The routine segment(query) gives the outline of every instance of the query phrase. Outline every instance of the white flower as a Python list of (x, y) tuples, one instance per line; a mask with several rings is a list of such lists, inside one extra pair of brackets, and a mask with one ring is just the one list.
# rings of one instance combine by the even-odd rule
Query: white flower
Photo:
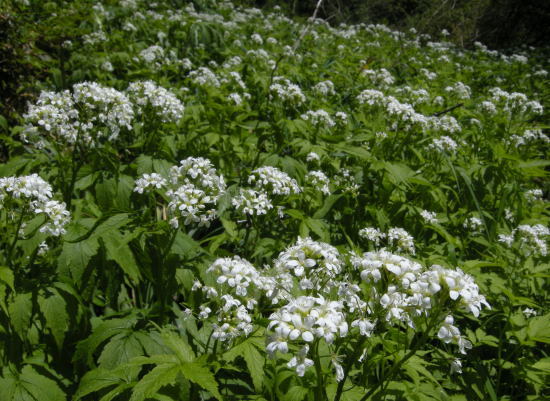
[(378, 229), (373, 227), (367, 227), (362, 229), (358, 233), (360, 237), (361, 237), (373, 242), (377, 246), (379, 246), (382, 239), (386, 238), (386, 234), (382, 232)]
[(425, 222), (426, 222), (430, 224), (437, 224), (438, 222), (438, 220), (435, 212), (431, 212), (426, 210), (424, 210), (420, 213)]
[(389, 230), (387, 235), (388, 239), (388, 243), (391, 245), (395, 244), (398, 250), (408, 252), (414, 255), (415, 251), (414, 239), (408, 232), (401, 228), (395, 227)]
[(255, 185), (257, 189), (269, 192), (275, 195), (286, 195), (297, 194), (301, 192), (301, 188), (298, 186), (297, 182), (285, 173), (275, 167), (265, 166), (257, 169), (252, 172), (248, 179), (248, 183)]
[(273, 204), (266, 193), (261, 191), (256, 191), (252, 189), (246, 189), (240, 188), (240, 191), (238, 195), (232, 199), (232, 205), (241, 213), (249, 215), (262, 215), (267, 214), (268, 210), (273, 208)]
[(146, 189), (152, 188), (161, 189), (167, 185), (167, 180), (159, 174), (155, 173), (145, 174), (140, 178), (136, 180), (135, 185), (134, 191), (142, 194)]
[(326, 195), (330, 195), (331, 192), (329, 187), (330, 181), (328, 177), (321, 171), (309, 171), (305, 177), (305, 181), (312, 186), (312, 187)]

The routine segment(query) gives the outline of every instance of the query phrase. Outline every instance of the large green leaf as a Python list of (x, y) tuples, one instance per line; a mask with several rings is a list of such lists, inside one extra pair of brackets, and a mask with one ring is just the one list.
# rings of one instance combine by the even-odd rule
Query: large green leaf
[(200, 386), (211, 393), (217, 400), (223, 400), (218, 390), (218, 386), (214, 376), (212, 372), (208, 368), (201, 364), (197, 363), (181, 363), (180, 366), (180, 370), (184, 377)]
[(46, 327), (50, 329), (53, 336), (59, 349), (61, 349), (69, 323), (69, 316), (67, 310), (66, 300), (54, 289), (52, 289), (53, 294), (45, 298), (40, 296), (38, 299), (40, 309), (46, 321)]
[(31, 293), (22, 293), (16, 295), (13, 299), (13, 301), (9, 303), (8, 308), (11, 324), (15, 331), (22, 339), (26, 338), (28, 327), (29, 329), (33, 306)]

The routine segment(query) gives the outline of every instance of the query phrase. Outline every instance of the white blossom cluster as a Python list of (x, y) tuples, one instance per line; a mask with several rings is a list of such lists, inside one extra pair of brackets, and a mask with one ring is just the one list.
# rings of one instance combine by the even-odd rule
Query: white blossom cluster
[(531, 189), (526, 191), (524, 195), (526, 200), (531, 203), (534, 202), (543, 200), (543, 192), (541, 189), (535, 188), (537, 189)]
[(300, 236), (295, 244), (279, 254), (278, 258), (274, 262), (274, 267), (278, 274), (285, 273), (289, 273), (293, 276), (299, 278), (299, 289), (304, 290), (313, 289), (319, 292), (324, 284), (327, 289), (330, 284), (326, 279), (333, 279), (339, 274), (342, 269), (343, 262), (337, 249), (326, 243), (314, 241), (310, 237), (302, 238)]
[(52, 199), (52, 189), (49, 184), (36, 174), (25, 176), (0, 177), (0, 209), (4, 208), (9, 204), (9, 211), (12, 212), (16, 210), (20, 214), (21, 222), (24, 223), (24, 218), (27, 213), (29, 217), (36, 215), (41, 215), (46, 218), (45, 223), (41, 226), (40, 231), (54, 236), (59, 236), (66, 233), (65, 226), (70, 222), (70, 212), (66, 210), (66, 204)]
[(253, 171), (248, 178), (248, 183), (255, 186), (258, 189), (274, 195), (288, 195), (301, 193), (301, 189), (297, 182), (287, 174), (275, 167), (269, 166), (263, 166)]
[(525, 225), (520, 225), (512, 231), (510, 235), (500, 234), (498, 240), (510, 247), (516, 240), (520, 245), (520, 249), (528, 255), (535, 255), (546, 256), (548, 252), (548, 247), (547, 242), (550, 235), (550, 229), (542, 224), (531, 225), (523, 224)]
[(178, 227), (181, 219), (185, 225), (196, 223), (200, 226), (209, 226), (210, 222), (217, 217), (215, 207), (219, 199), (226, 189), (226, 185), (223, 176), (218, 175), (212, 163), (207, 159), (199, 157), (190, 157), (181, 161), (179, 166), (171, 166), (169, 177), (165, 178), (156, 173), (146, 174), (136, 180), (134, 191), (140, 193), (153, 189), (161, 189), (166, 190), (166, 195), (170, 200), (167, 208), (173, 216), (170, 222), (174, 227)]
[(330, 180), (323, 171), (311, 171), (306, 174), (305, 179), (306, 183), (307, 183), (317, 190), (326, 195), (330, 195), (331, 192), (329, 187), (330, 183)]
[(511, 135), (509, 141), (512, 145), (516, 146), (522, 146), (530, 144), (535, 142), (550, 143), (550, 138), (544, 133), (543, 133), (541, 129), (534, 129), (532, 130), (525, 130), (522, 135)]
[(126, 91), (136, 108), (138, 113), (142, 114), (147, 108), (151, 108), (154, 112), (164, 123), (173, 122), (177, 122), (183, 117), (184, 107), (181, 101), (170, 91), (162, 87), (158, 86), (153, 81), (138, 81), (130, 84)]
[(318, 83), (313, 87), (313, 91), (317, 94), (324, 96), (330, 96), (335, 94), (336, 92), (335, 91), (333, 82), (329, 80), (325, 80)]
[(240, 191), (238, 195), (232, 198), (232, 204), (238, 212), (247, 215), (263, 215), (267, 214), (268, 210), (273, 209), (273, 204), (266, 193), (262, 191), (258, 191), (251, 189), (246, 189), (240, 188)]
[(389, 71), (384, 68), (378, 70), (364, 69), (362, 70), (361, 75), (365, 76), (369, 79), (372, 84), (377, 86), (381, 88), (386, 88), (394, 84), (395, 79)]
[(340, 301), (327, 301), (324, 297), (300, 296), (292, 300), (272, 314), (269, 318), (268, 329), (273, 329), (274, 333), (267, 346), (267, 350), (271, 355), (278, 351), (288, 353), (288, 342), (301, 341), (306, 343), (297, 354), (288, 362), (288, 367), (295, 369), (298, 376), (303, 376), (307, 368), (314, 363), (306, 357), (310, 347), (306, 344), (312, 343), (317, 338), (323, 338), (329, 345), (338, 337), (345, 337), (348, 332), (348, 325), (343, 312), (344, 306)]
[(479, 234), (483, 225), (483, 221), (479, 218), (474, 216), (468, 218), (464, 221), (463, 226), (464, 228), (469, 230), (473, 234)]
[(205, 86), (220, 87), (221, 85), (220, 79), (218, 77), (214, 72), (207, 67), (199, 67), (198, 69), (189, 72), (189, 76), (194, 84), (200, 86)]
[(493, 103), (501, 106), (503, 111), (509, 114), (526, 114), (541, 115), (543, 112), (543, 106), (537, 101), (529, 100), (525, 94), (516, 92), (509, 93), (497, 87), (490, 90), (489, 91), (492, 96), (491, 99)]
[(434, 138), (430, 144), (428, 145), (428, 149), (432, 149), (438, 152), (443, 153), (452, 154), (456, 153), (457, 149), (458, 149), (458, 145), (451, 137), (447, 136), (442, 136), (438, 138)]
[(305, 113), (301, 115), (301, 118), (306, 121), (310, 121), (312, 125), (318, 127), (331, 128), (335, 126), (336, 124), (332, 118), (330, 117), (329, 113), (324, 110), (320, 109), (321, 110), (314, 111), (310, 110)]
[(453, 116), (427, 116), (417, 112), (411, 104), (401, 102), (396, 98), (392, 96), (386, 96), (381, 91), (370, 89), (365, 89), (356, 98), (359, 104), (365, 104), (371, 107), (381, 109), (389, 116), (393, 118), (392, 128), (397, 129), (398, 123), (402, 123), (402, 129), (409, 130), (416, 126), (424, 130), (429, 129), (451, 133), (461, 132), (461, 127)]
[(274, 77), (274, 82), (270, 87), (270, 97), (281, 100), (284, 103), (294, 106), (298, 106), (302, 104), (306, 101), (306, 98), (299, 86), (286, 79), (282, 77)]
[(445, 88), (445, 91), (450, 94), (461, 100), (465, 100), (470, 99), (471, 95), (471, 88), (463, 83), (461, 82), (456, 82), (453, 86), (449, 86)]
[(425, 222), (430, 224), (434, 224), (438, 223), (438, 221), (436, 213), (427, 210), (423, 210), (420, 214), (422, 218), (423, 218)]
[(407, 231), (402, 228), (396, 227), (390, 228), (387, 233), (385, 233), (374, 227), (366, 227), (358, 231), (359, 236), (372, 242), (377, 248), (379, 246), (382, 240), (387, 239), (387, 244), (392, 247), (396, 248), (397, 251), (405, 252), (415, 255), (415, 250), (414, 239)]

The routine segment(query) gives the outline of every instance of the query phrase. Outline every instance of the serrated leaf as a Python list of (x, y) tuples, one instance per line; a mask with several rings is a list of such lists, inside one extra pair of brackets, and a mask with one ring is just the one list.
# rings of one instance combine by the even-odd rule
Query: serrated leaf
[(17, 376), (11, 375), (3, 379), (0, 378), (0, 399), (3, 401), (33, 401), (37, 400), (42, 401), (66, 401), (66, 395), (54, 380), (42, 375), (35, 371), (31, 365), (25, 365)]
[(284, 396), (284, 400), (287, 401), (302, 401), (309, 391), (308, 389), (301, 386), (292, 386)]
[(8, 309), (12, 326), (21, 339), (25, 339), (32, 315), (32, 293), (22, 293), (15, 296), (12, 302), (8, 304)]
[(132, 332), (128, 328), (122, 333), (118, 334), (112, 338), (105, 346), (98, 360), (100, 367), (107, 369), (112, 369), (125, 363), (130, 361), (133, 357), (142, 356), (144, 352), (141, 344)]
[(134, 283), (139, 283), (141, 279), (141, 273), (130, 248), (122, 235), (116, 230), (112, 230), (112, 231), (104, 233), (102, 238), (107, 252), (107, 259), (116, 262)]
[(116, 371), (99, 368), (88, 372), (82, 377), (75, 395), (75, 401), (80, 399), (87, 395), (110, 386), (116, 385), (122, 382), (122, 378), (118, 375)]
[(161, 337), (164, 343), (178, 358), (182, 362), (191, 362), (195, 359), (195, 355), (192, 349), (186, 341), (177, 334), (171, 331), (167, 330), (162, 330)]
[(221, 401), (222, 398), (218, 390), (218, 386), (214, 376), (210, 370), (206, 367), (197, 363), (183, 363), (179, 366), (181, 372), (185, 378), (196, 384), (200, 386), (211, 393), (215, 398)]
[(59, 349), (61, 349), (69, 323), (69, 316), (66, 307), (66, 300), (55, 290), (54, 294), (46, 298), (40, 297), (38, 302), (42, 313), (44, 316), (46, 323), (46, 327), (50, 329), (53, 336)]
[(161, 387), (174, 383), (177, 375), (180, 373), (180, 367), (176, 364), (163, 364), (155, 367), (140, 380), (133, 389), (130, 401), (142, 401), (150, 397), (154, 396)]
[(246, 345), (243, 349), (243, 356), (246, 363), (252, 379), (256, 391), (261, 391), (263, 384), (265, 373), (264, 371), (265, 359), (260, 353), (256, 347), (249, 342), (245, 342)]
[(74, 243), (64, 242), (62, 250), (58, 260), (58, 267), (61, 273), (64, 274), (70, 275), (78, 288), (81, 284), (82, 277), (90, 260), (97, 252), (99, 248), (99, 242), (94, 238), (90, 238), (88, 239)]
[(78, 343), (74, 357), (74, 360), (82, 359), (89, 364), (93, 364), (93, 360), (92, 356), (95, 351), (103, 342), (116, 335), (124, 331), (135, 324), (136, 320), (135, 316), (128, 316), (130, 317), (105, 320), (95, 328), (90, 336), (84, 340)]
[(14, 284), (14, 276), (13, 271), (9, 268), (1, 265), (0, 270), (0, 283), (4, 283), (5, 284), (13, 291), (15, 291)]

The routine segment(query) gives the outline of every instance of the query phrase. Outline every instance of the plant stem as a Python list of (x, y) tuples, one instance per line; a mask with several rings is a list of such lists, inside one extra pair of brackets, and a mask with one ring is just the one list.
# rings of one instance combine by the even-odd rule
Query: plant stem
[(315, 400), (320, 401), (325, 400), (324, 391), (324, 387), (322, 370), (320, 360), (318, 349), (319, 341), (321, 340), (317, 340), (315, 344), (315, 352), (314, 361), (317, 379), (316, 396)]

